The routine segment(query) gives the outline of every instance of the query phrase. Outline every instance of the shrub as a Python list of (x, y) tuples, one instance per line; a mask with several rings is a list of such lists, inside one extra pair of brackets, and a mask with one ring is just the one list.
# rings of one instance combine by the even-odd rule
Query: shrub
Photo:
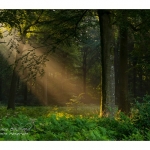
[(108, 117), (104, 117), (98, 120), (98, 125), (104, 127), (108, 130), (112, 131), (112, 135), (111, 133), (110, 136), (112, 139), (119, 140), (124, 140), (125, 137), (128, 137), (133, 134), (136, 133), (137, 129), (133, 124), (130, 118), (123, 113), (121, 111), (117, 116), (117, 118), (111, 117), (112, 118)]
[(143, 141), (144, 140), (144, 136), (139, 132), (141, 131), (136, 131), (136, 133), (132, 133), (132, 134), (128, 136), (124, 136), (124, 140), (129, 141)]
[(139, 129), (146, 130), (148, 128), (149, 130), (150, 126), (150, 95), (145, 95), (147, 96), (144, 96), (142, 104), (141, 102), (140, 104), (137, 100), (136, 102), (132, 109), (131, 113), (131, 117), (132, 121), (137, 128)]

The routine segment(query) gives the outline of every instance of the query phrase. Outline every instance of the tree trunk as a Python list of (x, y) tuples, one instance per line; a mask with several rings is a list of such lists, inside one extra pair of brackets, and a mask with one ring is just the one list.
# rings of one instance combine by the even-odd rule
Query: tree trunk
[(17, 86), (18, 77), (17, 79), (16, 69), (14, 68), (11, 81), (10, 91), (9, 96), (7, 109), (15, 109), (15, 98)]
[(118, 38), (115, 45), (114, 59), (115, 73), (115, 104), (118, 105), (119, 97), (119, 63), (120, 65), (119, 60), (119, 38)]
[(23, 92), (24, 98), (24, 105), (26, 106), (27, 105), (27, 101), (28, 93), (27, 82), (25, 82), (23, 86), (24, 86), (24, 94)]
[(83, 49), (83, 91), (85, 94), (86, 96), (86, 83), (87, 69), (87, 53), (86, 49)]
[(136, 93), (137, 89), (136, 91), (137, 83), (137, 71), (136, 66), (137, 62), (136, 57), (134, 61), (133, 59), (133, 94), (135, 99), (137, 96), (137, 91)]
[(142, 97), (147, 93), (145, 93), (143, 91), (143, 72), (142, 68), (139, 68), (139, 92), (138, 90), (139, 95), (137, 96)]
[(45, 71), (44, 82), (44, 105), (47, 105), (48, 103), (48, 88), (47, 85), (48, 87), (47, 83), (48, 85), (47, 81), (48, 83), (47, 77), (48, 79), (48, 74), (46, 69), (45, 67)]
[(2, 78), (0, 76), (0, 101), (2, 101)]
[(19, 65), (18, 62), (16, 62), (20, 57), (23, 51), (24, 45), (24, 41), (22, 44), (21, 42), (18, 48), (18, 51), (20, 52), (16, 52), (16, 56), (14, 64), (15, 62), (15, 65), (13, 71), (12, 77), (11, 81), (10, 90), (9, 96), (7, 109), (15, 109), (15, 98), (17, 86), (18, 81), (18, 77), (17, 72), (19, 72), (18, 67), (19, 69)]
[(110, 12), (107, 10), (98, 10), (99, 21), (100, 25), (100, 29), (101, 45), (101, 56), (102, 74), (102, 108), (103, 112), (108, 114), (111, 116), (115, 115), (114, 114), (115, 109), (115, 79), (114, 60), (114, 47), (113, 32), (112, 28)]
[[(119, 78), (119, 86), (120, 90), (119, 94), (120, 92), (119, 103), (118, 108), (123, 112), (127, 113), (129, 112), (129, 108), (128, 93), (128, 75), (127, 71), (128, 63), (128, 52), (127, 48), (128, 42), (128, 33), (126, 25), (122, 25), (120, 28), (120, 61)], [(124, 21), (126, 21), (126, 16), (123, 14)]]

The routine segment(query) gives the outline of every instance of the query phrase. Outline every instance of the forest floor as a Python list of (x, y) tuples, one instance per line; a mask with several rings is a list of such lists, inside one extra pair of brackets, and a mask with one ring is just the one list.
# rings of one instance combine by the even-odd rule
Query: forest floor
[(36, 107), (18, 107), (14, 110), (8, 110), (3, 106), (0, 107), (0, 140), (3, 141), (128, 141), (139, 141), (150, 140), (150, 131), (148, 128), (144, 128), (137, 126), (137, 122), (132, 118), (121, 113), (117, 113), (115, 117), (99, 117), (99, 106), (93, 105), (86, 105), (88, 106), (68, 107), (56, 107), (58, 106), (50, 107), (46, 107), (42, 106)]

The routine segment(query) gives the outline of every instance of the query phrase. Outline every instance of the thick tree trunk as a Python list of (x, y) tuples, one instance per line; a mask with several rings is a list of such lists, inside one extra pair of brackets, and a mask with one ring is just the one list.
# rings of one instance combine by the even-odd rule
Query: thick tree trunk
[[(128, 34), (127, 27), (123, 26), (125, 27), (120, 27), (120, 61), (119, 78), (119, 86), (120, 90), (119, 94), (120, 92), (119, 103), (119, 110), (123, 111), (123, 112), (127, 113), (129, 112), (129, 108), (128, 93), (128, 75), (127, 71), (128, 63), (128, 52), (127, 48), (128, 42)], [(126, 18), (126, 17), (125, 15), (124, 18), (124, 22)]]
[(115, 107), (115, 79), (114, 60), (114, 45), (113, 32), (112, 28), (110, 12), (107, 10), (98, 10), (99, 20), (100, 24), (100, 28), (101, 46), (101, 56), (102, 74), (102, 109), (104, 113), (108, 113), (111, 117), (112, 116), (114, 115)]

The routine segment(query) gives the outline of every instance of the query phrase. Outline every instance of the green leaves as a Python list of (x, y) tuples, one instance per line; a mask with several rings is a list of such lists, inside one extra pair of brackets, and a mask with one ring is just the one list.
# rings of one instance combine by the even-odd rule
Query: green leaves
[(143, 103), (140, 103), (137, 101), (134, 106), (131, 113), (133, 123), (134, 123), (137, 128), (143, 130), (143, 132), (147, 133), (146, 132), (148, 131), (146, 130), (150, 128), (150, 118), (149, 120), (150, 116), (150, 97), (149, 95), (145, 95), (143, 99)]
[(103, 127), (97, 127), (97, 123), (95, 121), (94, 123), (94, 118), (90, 119), (86, 118), (87, 117), (83, 118), (79, 116), (68, 118), (59, 114), (60, 115), (54, 114), (53, 114), (48, 117), (39, 117), (35, 120), (34, 118), (34, 120), (24, 115), (19, 114), (14, 117), (5, 118), (7, 117), (5, 117), (1, 119), (0, 125), (2, 128), (0, 133), (1, 133), (0, 137), (3, 138), (0, 140), (51, 140), (49, 141), (56, 140), (64, 140), (109, 140), (109, 138), (107, 135), (108, 131)]
[[(60, 112), (58, 110), (61, 108), (57, 108), (57, 111), (49, 112), (45, 107), (35, 108), (30, 109), (26, 107), (17, 108), (17, 112), (9, 111), (4, 115), (4, 111), (1, 107), (2, 116), (0, 116), (0, 140), (4, 141), (9, 140), (15, 141), (15, 140), (19, 141), (23, 140), (24, 141), (79, 141), (98, 141), (131, 140), (149, 140), (150, 138), (149, 122), (147, 117), (150, 113), (141, 110), (148, 110), (149, 105), (149, 95), (144, 98), (146, 104), (142, 104), (142, 107), (138, 102), (137, 106), (140, 110), (133, 114), (136, 115), (131, 118), (122, 113), (118, 114), (117, 118), (108, 118), (106, 117), (100, 118), (97, 116), (92, 116), (70, 115), (64, 112), (66, 111)], [(41, 116), (39, 113), (40, 110)], [(32, 113), (30, 112), (32, 109)]]

